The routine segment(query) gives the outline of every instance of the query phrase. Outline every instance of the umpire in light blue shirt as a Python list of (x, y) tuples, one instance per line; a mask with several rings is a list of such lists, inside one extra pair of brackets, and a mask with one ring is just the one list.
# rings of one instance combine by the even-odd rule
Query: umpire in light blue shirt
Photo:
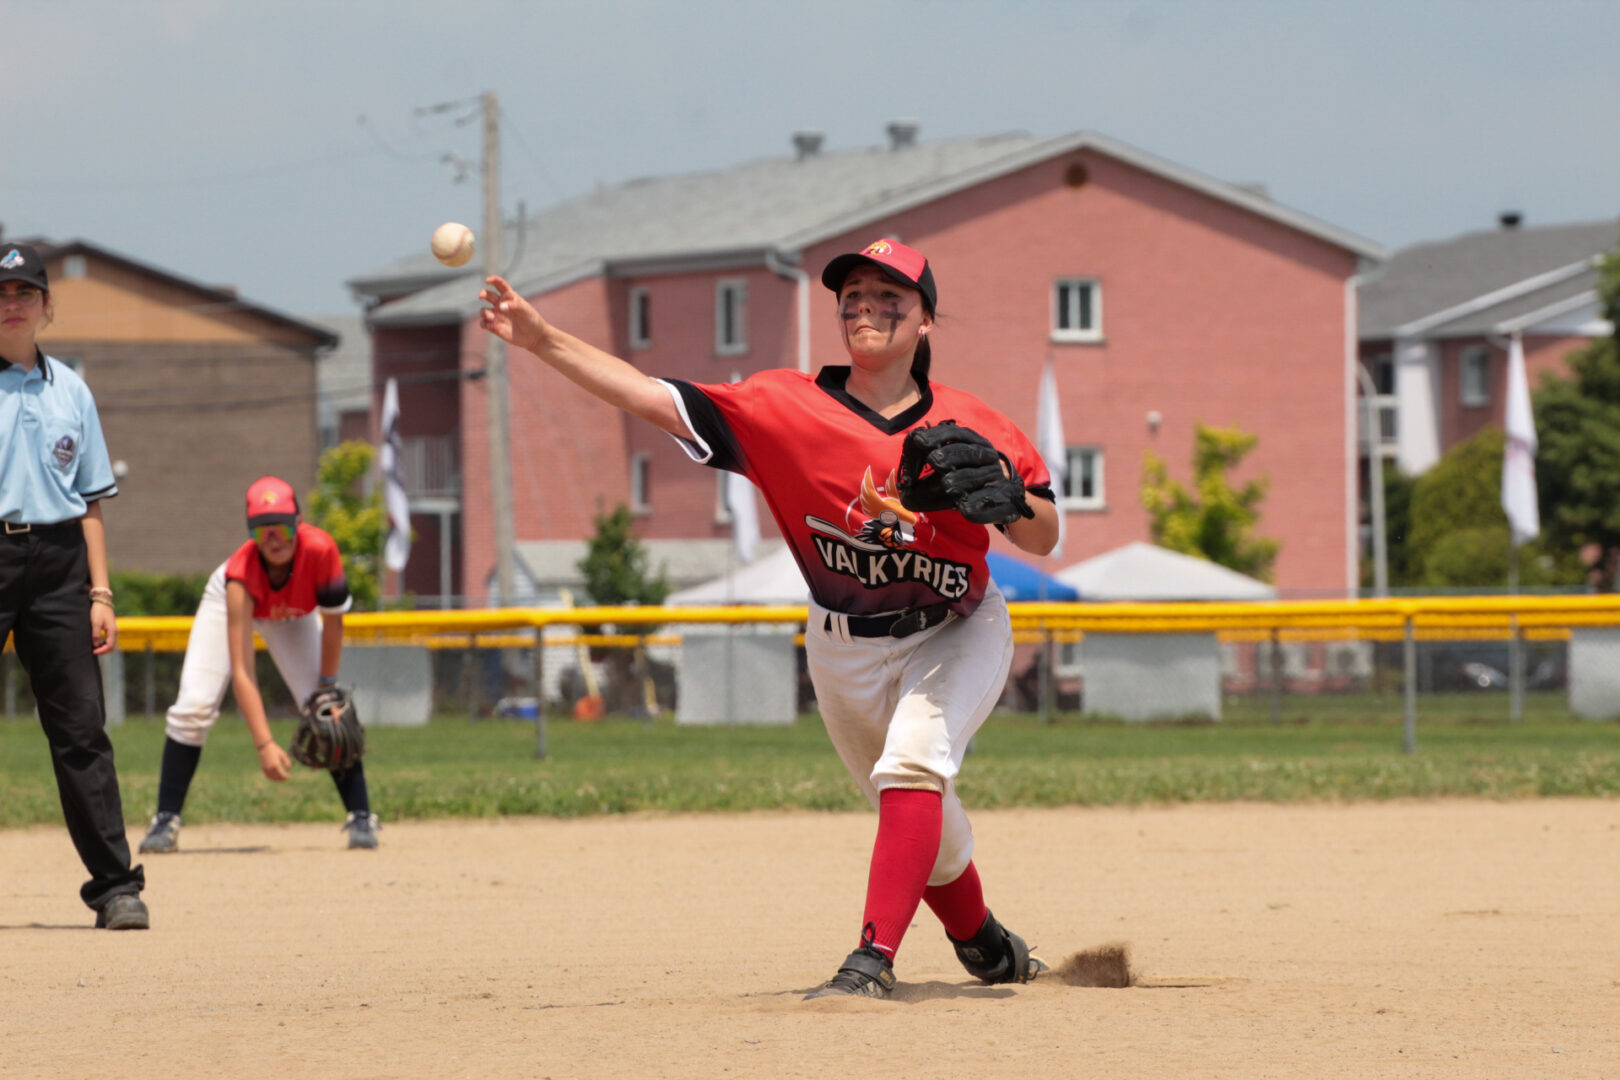
[(29, 245), (0, 243), (0, 644), (10, 637), (29, 680), (49, 744), (66, 826), (91, 879), (80, 889), (81, 897), (97, 914), (97, 928), (147, 929), (149, 914), (139, 895), (145, 883), (142, 868), (131, 864), (112, 745), (107, 735), (98, 656), (115, 648), (117, 632), (100, 501), (117, 491), (93, 396), (77, 373), (39, 349), (36, 336), (53, 318), (48, 279), (40, 254)]

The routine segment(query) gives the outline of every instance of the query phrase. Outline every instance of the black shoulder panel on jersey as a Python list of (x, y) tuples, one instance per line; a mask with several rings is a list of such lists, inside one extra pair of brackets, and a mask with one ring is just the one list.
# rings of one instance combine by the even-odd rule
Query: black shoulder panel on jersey
[(706, 464), (712, 467), (746, 474), (745, 456), (728, 422), (713, 401), (695, 385), (685, 380), (669, 379), (668, 383), (677, 389), (695, 434), (710, 448), (712, 456)]

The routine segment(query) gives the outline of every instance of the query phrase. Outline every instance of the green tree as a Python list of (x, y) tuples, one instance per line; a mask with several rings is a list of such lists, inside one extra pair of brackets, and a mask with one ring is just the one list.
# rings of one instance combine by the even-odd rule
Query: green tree
[(1615, 328), (1614, 336), (1594, 341), (1569, 357), (1570, 376), (1545, 375), (1533, 398), (1539, 446), (1536, 467), (1544, 543), (1564, 559), (1578, 558), (1582, 548), (1590, 548), (1602, 570), (1596, 574), (1598, 587), (1609, 592), (1616, 588), (1614, 569), (1620, 558), (1620, 252), (1617, 248), (1602, 263), (1599, 286), (1605, 314)]
[[(1505, 436), (1500, 428), (1490, 427), (1456, 445), (1411, 485), (1410, 522), (1405, 562), (1411, 584), (1437, 588), (1498, 587), (1507, 585), (1512, 548), (1509, 526), (1500, 501), (1502, 466)], [(1579, 579), (1569, 559), (1558, 560), (1541, 541), (1534, 541), (1520, 548), (1520, 582), (1527, 585), (1552, 585)]]
[(622, 504), (609, 514), (598, 513), (595, 519), (595, 533), (588, 542), (587, 553), (577, 565), (586, 581), (586, 589), (594, 603), (606, 606), (628, 604), (655, 606), (661, 604), (671, 591), (662, 567), (655, 576), (649, 569), (649, 557), (644, 545), (634, 537), (632, 529), (633, 518), (628, 508)]
[[(645, 546), (632, 533), (633, 518), (628, 508), (621, 504), (608, 514), (597, 513), (594, 534), (588, 542), (587, 554), (577, 565), (586, 580), (586, 588), (594, 604), (660, 606), (670, 591), (664, 569), (652, 574)], [(608, 712), (644, 713), (651, 670), (643, 647), (633, 649), (614, 648), (595, 658), (604, 660), (608, 671), (602, 694)], [(649, 634), (654, 627), (637, 625), (635, 634)], [(604, 633), (612, 633), (616, 628), (610, 625), (601, 628)]]
[(371, 444), (356, 440), (345, 442), (323, 453), (318, 467), (317, 484), (304, 507), (306, 519), (332, 535), (340, 550), (347, 580), (357, 610), (376, 610), (378, 605), (380, 554), (386, 519), (380, 490), (374, 490), (368, 495), (359, 494), (372, 465), (375, 450)]
[(1264, 476), (1234, 488), (1228, 476), (1258, 443), (1258, 437), (1234, 428), (1216, 428), (1199, 424), (1196, 428), (1193, 461), (1193, 491), (1170, 478), (1164, 460), (1150, 450), (1146, 453), (1140, 499), (1149, 513), (1153, 542), (1169, 549), (1201, 557), (1262, 580), (1270, 580), (1280, 543), (1252, 534), (1269, 484)]

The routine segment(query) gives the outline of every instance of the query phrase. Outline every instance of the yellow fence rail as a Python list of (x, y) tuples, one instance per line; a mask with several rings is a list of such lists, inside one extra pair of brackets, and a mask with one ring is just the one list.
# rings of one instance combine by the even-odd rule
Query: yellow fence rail
[[(1262, 640), (1275, 634), (1279, 640), (1363, 639), (1377, 640), (1508, 637), (1516, 631), (1529, 639), (1556, 639), (1582, 627), (1620, 627), (1620, 595), (1542, 596), (1520, 595), (1369, 600), (1230, 603), (1017, 603), (1009, 606), (1015, 631), (1067, 637), (1075, 633), (1218, 633), (1226, 640)], [(424, 610), (350, 614), (346, 619), (346, 639), (353, 644), (423, 644), (432, 647), (493, 647), (533, 645), (532, 631), (552, 626), (613, 627), (617, 636), (586, 635), (586, 644), (634, 644), (646, 639), (631, 627), (657, 628), (663, 641), (678, 624), (803, 624), (808, 614), (804, 606), (721, 606), (713, 607), (630, 607), (514, 608), (467, 611)], [(120, 617), (119, 642), (123, 651), (184, 651), (191, 617)], [(548, 644), (572, 643), (549, 637)]]

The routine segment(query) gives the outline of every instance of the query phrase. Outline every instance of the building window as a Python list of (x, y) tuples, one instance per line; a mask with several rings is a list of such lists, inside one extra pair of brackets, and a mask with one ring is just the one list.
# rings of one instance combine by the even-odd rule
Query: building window
[(1380, 395), (1394, 395), (1396, 391), (1396, 371), (1394, 358), (1392, 354), (1385, 353), (1373, 357), (1370, 366), (1372, 376), (1376, 391)]
[(650, 346), (650, 290), (644, 287), (634, 287), (629, 290), (629, 346), (634, 349), (642, 349)]
[(1102, 340), (1100, 283), (1091, 279), (1066, 278), (1056, 280), (1053, 291), (1052, 340), (1064, 342), (1088, 342)]
[(630, 510), (636, 514), (651, 513), (650, 494), (650, 454), (646, 452), (635, 452), (630, 457)]
[(1490, 404), (1489, 380), (1490, 349), (1486, 346), (1468, 346), (1461, 351), (1460, 404), (1471, 408)]
[(69, 279), (83, 278), (86, 274), (87, 264), (85, 256), (81, 254), (67, 255), (63, 260), (62, 277)]
[(1104, 455), (1100, 447), (1072, 446), (1067, 448), (1067, 470), (1060, 508), (1083, 510), (1104, 508), (1106, 504), (1104, 481)]
[(716, 353), (722, 355), (732, 355), (747, 352), (746, 327), (747, 282), (740, 280), (726, 280), (717, 283), (715, 315), (716, 335)]

